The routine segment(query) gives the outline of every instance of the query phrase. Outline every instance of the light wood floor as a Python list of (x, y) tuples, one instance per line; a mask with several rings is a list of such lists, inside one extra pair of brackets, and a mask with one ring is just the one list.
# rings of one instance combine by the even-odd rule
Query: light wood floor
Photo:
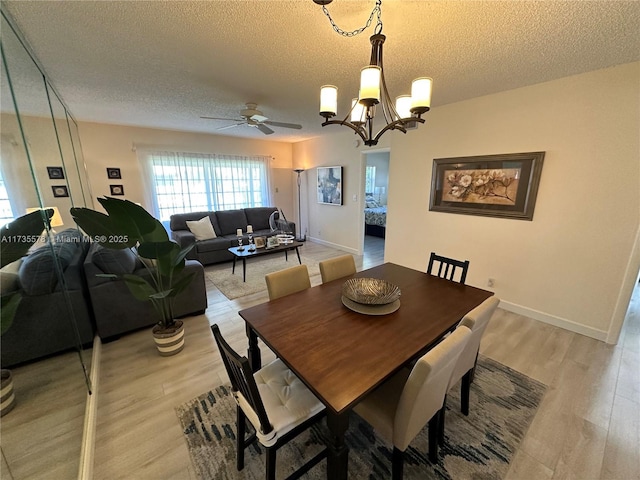
[[(550, 386), (538, 412), (513, 462), (507, 478), (520, 480), (556, 478), (629, 480), (640, 478), (640, 289), (636, 289), (632, 304), (633, 312), (627, 321), (619, 345), (612, 346), (499, 309), (492, 319), (481, 345), (482, 353)], [(136, 332), (103, 346), (94, 473), (94, 479), (196, 479), (174, 408), (227, 379), (209, 329), (210, 323), (217, 323), (234, 348), (245, 353), (247, 345), (243, 322), (236, 311), (268, 300), (266, 291), (232, 301), (223, 296), (213, 285), (208, 285), (209, 307), (205, 315), (186, 319), (186, 349), (174, 358), (158, 357), (149, 331)], [(372, 237), (367, 243), (364, 256), (356, 258), (358, 270), (383, 263), (383, 242)], [(303, 247), (305, 254), (319, 261), (340, 254), (337, 250), (308, 242)], [(54, 478), (45, 469), (23, 478)], [(320, 276), (312, 277), (312, 285), (320, 284)], [(265, 361), (272, 357), (262, 348)], [(65, 399), (66, 390), (61, 390), (60, 399)]]

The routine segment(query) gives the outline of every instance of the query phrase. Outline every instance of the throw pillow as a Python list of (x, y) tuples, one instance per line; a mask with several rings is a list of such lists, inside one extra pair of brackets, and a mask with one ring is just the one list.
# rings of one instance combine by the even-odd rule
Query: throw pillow
[(206, 216), (201, 219), (197, 221), (185, 221), (188, 228), (194, 235), (198, 241), (213, 239), (217, 237), (214, 230), (210, 220), (208, 216)]

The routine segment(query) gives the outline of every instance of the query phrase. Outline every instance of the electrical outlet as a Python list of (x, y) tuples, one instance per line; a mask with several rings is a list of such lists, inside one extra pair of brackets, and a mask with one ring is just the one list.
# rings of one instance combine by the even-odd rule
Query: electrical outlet
[(487, 286), (489, 287), (493, 287), (495, 283), (495, 279), (491, 278), (488, 278), (487, 282)]

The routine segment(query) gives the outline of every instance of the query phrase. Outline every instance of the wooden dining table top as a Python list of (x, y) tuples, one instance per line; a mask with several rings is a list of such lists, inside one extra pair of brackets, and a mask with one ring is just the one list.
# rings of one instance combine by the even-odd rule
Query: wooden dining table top
[[(269, 348), (312, 390), (327, 407), (339, 414), (351, 408), (368, 393), (417, 355), (436, 342), (459, 322), (464, 315), (491, 296), (492, 292), (446, 280), (396, 264), (386, 263), (379, 266), (240, 311), (240, 315)], [(393, 313), (379, 316), (357, 313), (343, 305), (341, 291), (345, 281), (353, 276), (383, 279), (401, 288), (400, 308)]]

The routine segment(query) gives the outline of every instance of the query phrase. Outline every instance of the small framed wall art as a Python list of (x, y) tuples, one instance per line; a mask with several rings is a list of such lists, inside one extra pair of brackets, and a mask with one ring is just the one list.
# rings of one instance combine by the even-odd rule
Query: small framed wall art
[(124, 194), (124, 190), (123, 185), (110, 185), (110, 191), (111, 195), (116, 196), (123, 196)]
[(434, 159), (433, 164), (430, 203), (430, 210), (441, 212), (528, 220), (532, 221), (545, 152), (522, 153)]
[(56, 197), (69, 197), (69, 193), (68, 188), (66, 185), (61, 185), (57, 186), (52, 186), (53, 196)]
[(335, 205), (339, 206), (342, 205), (342, 166), (335, 166), (333, 167), (317, 167), (317, 199), (318, 203), (323, 204)]
[(107, 168), (107, 175), (109, 179), (121, 179), (121, 172), (120, 168)]
[(260, 236), (254, 238), (256, 248), (264, 248), (265, 246), (266, 237)]
[(65, 179), (63, 167), (48, 166), (47, 169), (49, 179)]

